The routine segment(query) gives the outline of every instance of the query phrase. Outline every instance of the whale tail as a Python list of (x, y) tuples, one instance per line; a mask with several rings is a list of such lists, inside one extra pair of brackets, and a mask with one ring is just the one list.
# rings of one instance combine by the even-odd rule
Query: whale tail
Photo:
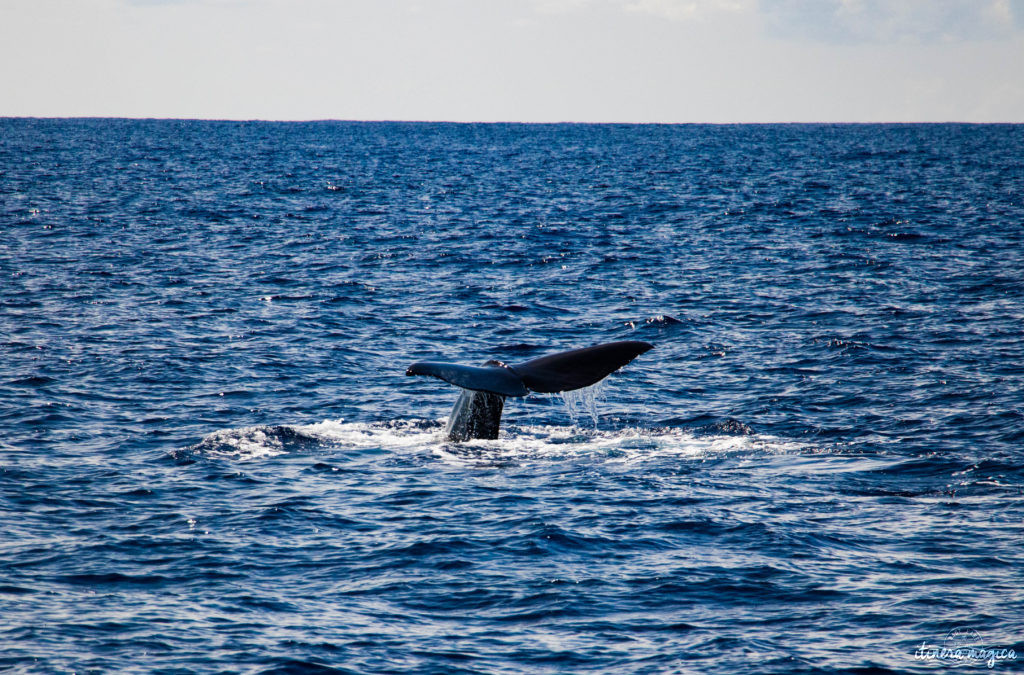
[(508, 396), (521, 397), (531, 392), (544, 393), (556, 393), (575, 390), (595, 384), (653, 347), (650, 343), (638, 341), (620, 341), (552, 354), (514, 365), (508, 365), (498, 361), (489, 361), (480, 366), (470, 366), (441, 362), (416, 362), (408, 368), (406, 374), (432, 376), (464, 389), (450, 415), (446, 433), (449, 440), (460, 441), (476, 438), (497, 439), (504, 399)]
[(624, 366), (640, 355), (653, 348), (651, 344), (639, 341), (621, 341), (562, 352), (542, 357), (511, 367), (520, 377), (525, 386), (531, 391), (539, 393), (558, 393), (582, 388), (593, 385)]

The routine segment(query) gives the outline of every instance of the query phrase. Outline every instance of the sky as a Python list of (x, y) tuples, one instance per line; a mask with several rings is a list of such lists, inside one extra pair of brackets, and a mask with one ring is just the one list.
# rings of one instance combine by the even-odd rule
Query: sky
[(564, 122), (1024, 122), (1024, 0), (0, 0), (0, 116), (75, 117), (79, 116), (291, 120), (311, 119)]

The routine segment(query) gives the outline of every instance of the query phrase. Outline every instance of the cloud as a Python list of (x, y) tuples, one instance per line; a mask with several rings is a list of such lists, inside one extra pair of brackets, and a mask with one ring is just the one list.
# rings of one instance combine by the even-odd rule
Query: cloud
[(201, 0), (125, 0), (125, 3), (130, 6), (139, 7), (149, 7), (173, 5), (195, 4)]
[(758, 20), (768, 35), (782, 38), (848, 44), (907, 42), (921, 43), (982, 40), (1005, 37), (1024, 29), (1024, 0), (533, 0), (534, 7), (544, 14), (573, 14), (600, 10), (650, 16), (681, 23), (696, 22), (713, 19), (750, 18)]
[(534, 0), (535, 6), (543, 13), (569, 13), (583, 9), (603, 8), (648, 15), (679, 21), (698, 19), (717, 14), (737, 12), (756, 8), (757, 0)]
[(696, 19), (715, 14), (742, 12), (751, 10), (756, 7), (756, 0), (627, 0), (624, 4), (627, 11), (645, 13), (676, 20), (683, 20)]
[(1024, 14), (1024, 0), (760, 0), (760, 10), (770, 33), (782, 38), (807, 38), (818, 41), (843, 43), (942, 42), (989, 39), (1007, 36), (1021, 28), (1021, 19)]
[(134, 8), (165, 8), (174, 7), (209, 8), (254, 9), (272, 5), (272, 0), (120, 0), (124, 5)]

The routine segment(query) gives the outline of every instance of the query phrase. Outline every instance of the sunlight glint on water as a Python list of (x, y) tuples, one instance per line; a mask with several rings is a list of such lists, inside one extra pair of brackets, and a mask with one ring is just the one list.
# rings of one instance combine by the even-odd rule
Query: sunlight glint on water
[[(482, 125), (0, 119), (0, 669), (15, 672), (185, 672), (787, 673), (942, 672), (948, 665), (915, 661), (915, 650), (964, 635), (1022, 653), (1024, 478), (1024, 293), (1024, 127), (1015, 125)], [(403, 374), (416, 360), (523, 362), (549, 353), (618, 340), (642, 340), (656, 345), (593, 391), (508, 399), (499, 439), (452, 444), (442, 431), (458, 391), (440, 381)]]

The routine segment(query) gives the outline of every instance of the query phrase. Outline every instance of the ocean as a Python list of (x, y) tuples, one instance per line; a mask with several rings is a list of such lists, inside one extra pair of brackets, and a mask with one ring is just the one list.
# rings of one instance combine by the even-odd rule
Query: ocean
[[(2, 119), (0, 134), (0, 669), (17, 673), (583, 673), (869, 673), (1020, 669), (1024, 654), (1024, 125), (574, 125)], [(452, 443), (442, 433), (458, 389), (438, 380), (404, 375), (413, 361), (513, 362), (615, 340), (645, 340), (655, 347), (592, 389), (507, 399), (500, 438)]]

